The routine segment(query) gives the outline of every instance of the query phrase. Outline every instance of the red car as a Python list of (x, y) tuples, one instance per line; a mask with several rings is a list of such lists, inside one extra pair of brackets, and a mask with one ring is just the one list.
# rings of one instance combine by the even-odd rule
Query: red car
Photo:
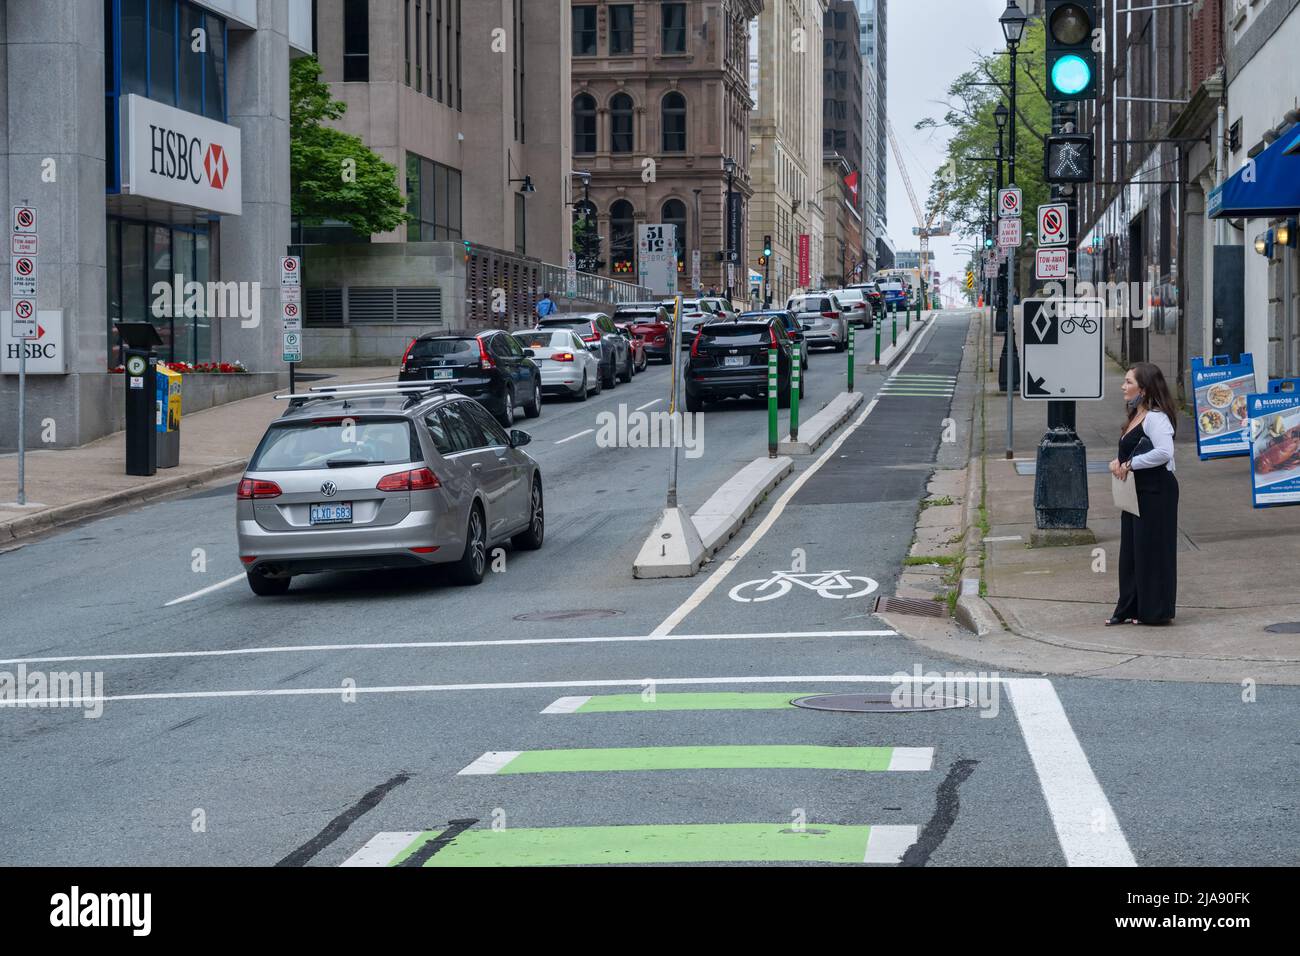
[(645, 370), (648, 366), (648, 354), (644, 338), (636, 332), (632, 322), (615, 321), (616, 326), (623, 335), (627, 338), (632, 361), (633, 372), (638, 373)]
[(645, 367), (651, 357), (670, 364), (672, 352), (671, 331), (671, 320), (666, 310), (657, 303), (630, 303), (619, 306), (613, 316), (615, 323), (631, 332), (633, 341), (641, 343), (641, 368)]

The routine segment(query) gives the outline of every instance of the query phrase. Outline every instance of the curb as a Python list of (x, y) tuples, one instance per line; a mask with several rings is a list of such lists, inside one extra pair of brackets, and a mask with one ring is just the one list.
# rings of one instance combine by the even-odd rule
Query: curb
[(183, 475), (162, 478), (150, 484), (111, 493), (47, 509), (31, 515), (17, 518), (0, 526), (0, 541), (15, 540), (45, 531), (52, 530), (85, 518), (95, 517), (124, 506), (140, 505), (162, 496), (242, 472), (247, 460), (242, 458), (225, 462)]
[(801, 429), (801, 438), (797, 441), (791, 441), (788, 433), (778, 444), (778, 455), (809, 455), (828, 439), (852, 414), (864, 401), (863, 393), (856, 392), (842, 392), (828, 402), (815, 414), (806, 421)]
[[(904, 331), (897, 343), (882, 348), (880, 363), (872, 362), (867, 363), (866, 368), (879, 370), (892, 368), (905, 353), (907, 347), (917, 335), (921, 334), (939, 313), (931, 311), (923, 314), (921, 319), (909, 330)], [(882, 330), (882, 345), (884, 335)]]
[(765, 458), (756, 459), (723, 484), (695, 513), (691, 519), (703, 542), (706, 559), (714, 554), (731, 539), (770, 491), (792, 471), (793, 461), (788, 456), (773, 459)]

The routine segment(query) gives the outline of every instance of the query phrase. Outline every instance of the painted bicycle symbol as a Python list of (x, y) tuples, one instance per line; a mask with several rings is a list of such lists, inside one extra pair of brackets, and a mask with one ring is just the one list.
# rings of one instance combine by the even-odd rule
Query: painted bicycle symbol
[(1060, 320), (1060, 332), (1063, 334), (1070, 334), (1080, 328), (1085, 334), (1091, 334), (1097, 331), (1098, 327), (1096, 320), (1086, 316), (1079, 321), (1073, 316), (1068, 316)]
[(795, 585), (814, 591), (824, 598), (836, 599), (857, 598), (872, 594), (878, 587), (876, 580), (863, 576), (846, 576), (846, 570), (804, 573), (775, 571), (770, 578), (747, 581), (733, 587), (728, 594), (732, 600), (743, 603), (754, 603), (773, 600), (782, 597), (791, 592)]

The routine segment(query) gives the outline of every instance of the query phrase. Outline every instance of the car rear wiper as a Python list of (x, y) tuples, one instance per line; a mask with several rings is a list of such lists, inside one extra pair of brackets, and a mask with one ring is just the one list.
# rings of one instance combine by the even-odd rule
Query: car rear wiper
[(373, 460), (354, 458), (341, 458), (337, 459), (331, 459), (326, 461), (326, 466), (330, 468), (357, 467), (386, 464), (381, 460)]

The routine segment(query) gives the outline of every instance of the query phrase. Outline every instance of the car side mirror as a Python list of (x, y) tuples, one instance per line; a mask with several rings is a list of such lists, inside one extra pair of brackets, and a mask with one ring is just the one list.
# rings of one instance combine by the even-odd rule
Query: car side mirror
[(535, 357), (535, 353), (533, 349), (529, 348), (525, 348), (524, 353), (525, 357), (531, 358)]
[(513, 429), (509, 432), (510, 447), (517, 448), (524, 446), (530, 443), (532, 439), (530, 434), (521, 430)]

